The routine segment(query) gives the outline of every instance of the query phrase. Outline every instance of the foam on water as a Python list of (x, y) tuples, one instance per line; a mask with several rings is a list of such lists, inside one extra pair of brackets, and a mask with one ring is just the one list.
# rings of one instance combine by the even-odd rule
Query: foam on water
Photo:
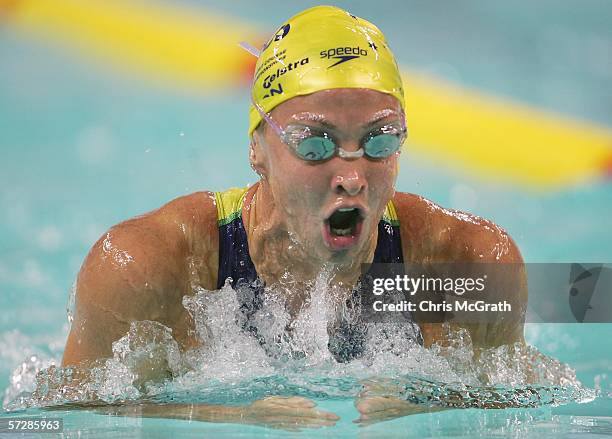
[(240, 294), (247, 294), (240, 288), (233, 290), (228, 284), (219, 291), (195, 290), (193, 295), (184, 297), (184, 305), (193, 318), (201, 346), (183, 353), (172, 335), (172, 330), (157, 322), (147, 321), (133, 322), (127, 334), (113, 344), (113, 357), (77, 367), (59, 368), (59, 358), (40, 358), (32, 354), (14, 370), (2, 404), (6, 410), (94, 401), (109, 403), (146, 399), (161, 402), (244, 403), (272, 395), (295, 395), (323, 399), (352, 399), (359, 395), (386, 395), (426, 404), (459, 407), (527, 407), (589, 401), (597, 397), (597, 391), (583, 387), (569, 366), (542, 354), (532, 346), (518, 344), (498, 347), (475, 355), (468, 332), (460, 331), (450, 335), (450, 344), (426, 349), (385, 323), (368, 323), (366, 347), (362, 357), (340, 364), (329, 351), (330, 331), (339, 318), (355, 318), (350, 309), (330, 299), (339, 293), (329, 286), (330, 272), (325, 269), (305, 291), (292, 291), (307, 298), (299, 310), (288, 311), (290, 296), (265, 288), (262, 305), (247, 322), (257, 327), (256, 335), (244, 330), (246, 318), (241, 308)]

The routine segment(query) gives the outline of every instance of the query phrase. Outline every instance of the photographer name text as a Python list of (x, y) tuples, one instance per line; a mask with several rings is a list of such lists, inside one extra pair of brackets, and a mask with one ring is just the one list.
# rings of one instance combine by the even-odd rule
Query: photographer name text
[(448, 302), (436, 302), (424, 300), (418, 302), (404, 301), (400, 301), (396, 303), (387, 303), (379, 300), (372, 303), (372, 307), (375, 312), (414, 312), (418, 311), (425, 312), (512, 312), (512, 305), (506, 301), (502, 301), (495, 303), (488, 303), (482, 300), (474, 301), (467, 300)]

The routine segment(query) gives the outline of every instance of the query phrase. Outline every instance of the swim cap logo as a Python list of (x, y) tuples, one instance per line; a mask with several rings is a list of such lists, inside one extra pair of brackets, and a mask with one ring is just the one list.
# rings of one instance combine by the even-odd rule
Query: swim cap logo
[(265, 98), (279, 94), (283, 93), (282, 83), (279, 83), (277, 88), (271, 88), (273, 83), (281, 76), (285, 75), (287, 72), (292, 71), (300, 67), (309, 63), (309, 58), (305, 57), (298, 61), (286, 63), (285, 67), (277, 69), (277, 71), (271, 75), (266, 76), (263, 81), (263, 87), (266, 89), (270, 89), (270, 93), (265, 94), (262, 98)]
[(289, 32), (290, 28), (290, 24), (286, 24), (282, 26), (281, 27), (270, 40), (266, 43), (262, 49), (262, 51), (266, 50), (273, 41), (279, 41), (286, 37)]
[(339, 47), (327, 49), (320, 52), (320, 57), (323, 59), (327, 58), (332, 59), (337, 59), (338, 61), (328, 67), (328, 69), (338, 65), (345, 62), (368, 55), (368, 51), (357, 46), (358, 47)]

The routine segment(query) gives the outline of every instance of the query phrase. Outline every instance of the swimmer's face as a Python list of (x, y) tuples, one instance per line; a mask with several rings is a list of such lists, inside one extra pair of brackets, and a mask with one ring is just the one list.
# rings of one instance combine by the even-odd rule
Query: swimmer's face
[[(254, 133), (255, 146), (252, 164), (268, 183), (276, 203), (284, 214), (287, 228), (312, 255), (325, 261), (339, 261), (349, 259), (365, 248), (372, 248), (378, 223), (388, 202), (393, 196), (397, 170), (398, 153), (384, 159), (372, 160), (364, 156), (359, 158), (343, 158), (336, 156), (323, 162), (310, 162), (297, 157), (270, 126), (265, 126)], [(363, 139), (378, 128), (391, 124), (403, 124), (401, 105), (393, 96), (369, 89), (342, 88), (319, 91), (309, 95), (295, 97), (277, 106), (271, 113), (272, 119), (285, 129), (291, 126), (303, 126), (328, 133), (341, 148), (350, 152), (359, 150)]]

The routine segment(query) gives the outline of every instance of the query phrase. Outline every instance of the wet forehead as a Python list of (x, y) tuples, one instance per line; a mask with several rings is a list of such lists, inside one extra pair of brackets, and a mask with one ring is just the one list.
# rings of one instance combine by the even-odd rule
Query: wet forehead
[(305, 96), (297, 96), (281, 104), (273, 110), (272, 117), (283, 125), (295, 121), (304, 121), (325, 122), (341, 129), (359, 126), (365, 126), (373, 121), (386, 118), (390, 120), (401, 117), (401, 107), (397, 99), (391, 95), (368, 89), (356, 89), (344, 88), (319, 91)]

